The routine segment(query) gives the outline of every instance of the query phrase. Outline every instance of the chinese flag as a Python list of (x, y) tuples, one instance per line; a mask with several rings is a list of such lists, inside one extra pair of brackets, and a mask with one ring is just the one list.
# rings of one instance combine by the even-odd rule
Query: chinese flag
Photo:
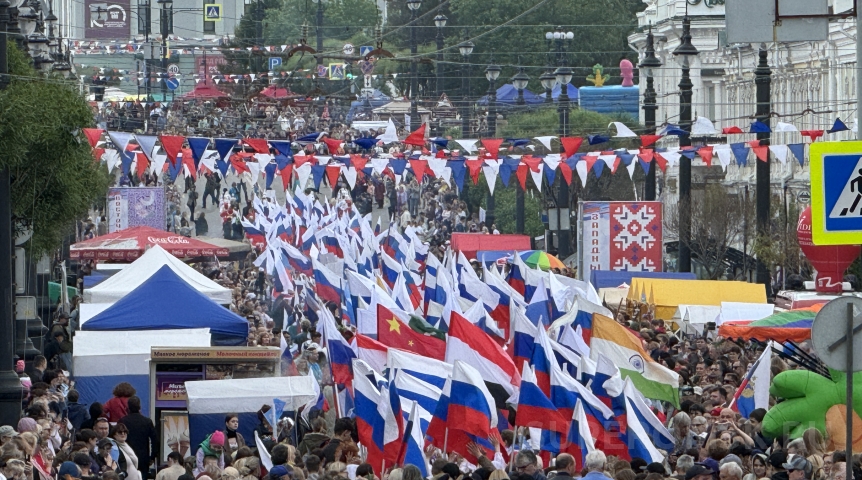
[(377, 313), (378, 341), (387, 346), (443, 361), (445, 357), (446, 343), (440, 339), (422, 334), (413, 330), (396, 315), (384, 306), (378, 304)]

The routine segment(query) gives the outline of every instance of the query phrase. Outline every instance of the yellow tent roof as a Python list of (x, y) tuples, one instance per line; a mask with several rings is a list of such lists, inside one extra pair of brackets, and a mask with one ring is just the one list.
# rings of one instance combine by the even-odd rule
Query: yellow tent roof
[(719, 306), (724, 302), (767, 303), (764, 285), (733, 281), (687, 280), (633, 278), (628, 298), (637, 301), (641, 301), (645, 295), (647, 302), (656, 304), (656, 318), (667, 320), (671, 319), (679, 305), (712, 305)]

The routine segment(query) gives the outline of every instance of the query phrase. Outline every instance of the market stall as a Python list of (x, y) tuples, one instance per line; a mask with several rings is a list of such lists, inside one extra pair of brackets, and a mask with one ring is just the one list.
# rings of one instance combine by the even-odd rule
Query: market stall
[(160, 269), (166, 265), (186, 283), (196, 290), (217, 303), (224, 305), (231, 303), (231, 290), (219, 285), (180, 260), (159, 245), (155, 245), (147, 250), (143, 255), (132, 263), (95, 286), (84, 291), (84, 302), (96, 304), (103, 303), (114, 303), (138, 287)]
[(200, 240), (145, 226), (138, 226), (129, 228), (76, 243), (70, 246), (69, 255), (71, 259), (96, 260), (112, 260), (129, 261), (139, 258), (149, 249), (157, 245), (163, 246), (170, 254), (180, 258), (213, 257), (227, 257), (229, 253), (227, 249), (221, 248)]
[(225, 413), (239, 413), (239, 431), (247, 439), (254, 439), (253, 429), (259, 422), (255, 413), (265, 405), (272, 405), (275, 398), (285, 402), (284, 412), (296, 412), (298, 408), (318, 397), (314, 376), (296, 376), (291, 377), (235, 379), (207, 381), (189, 381), (185, 384), (188, 400), (189, 435), (191, 444), (196, 446), (209, 434), (216, 430), (223, 430)]
[(733, 281), (684, 280), (666, 279), (649, 279), (636, 277), (632, 279), (628, 299), (637, 302), (650, 304), (655, 306), (655, 317), (664, 320), (671, 320), (680, 305), (705, 305), (720, 306), (722, 302), (766, 303), (766, 294), (764, 285)]
[(212, 331), (212, 344), (220, 346), (243, 345), (247, 342), (249, 321), (214, 302), (188, 284), (167, 265), (164, 265), (140, 286), (100, 313), (87, 320), (82, 319), (81, 330), (102, 331), (116, 331), (165, 330), (207, 327)]
[(81, 331), (76, 333), (73, 343), (73, 373), (81, 403), (104, 402), (111, 398), (114, 386), (121, 382), (128, 382), (135, 388), (142, 402), (142, 411), (149, 412), (150, 386), (150, 359), (152, 346), (172, 347), (209, 347), (211, 340), (209, 328), (195, 328), (178, 330), (118, 331)]

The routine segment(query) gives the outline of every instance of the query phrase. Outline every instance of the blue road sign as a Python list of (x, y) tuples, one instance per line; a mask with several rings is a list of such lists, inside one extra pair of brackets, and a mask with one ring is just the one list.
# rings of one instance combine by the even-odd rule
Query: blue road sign
[(809, 145), (809, 154), (811, 174), (812, 241), (816, 245), (837, 245), (862, 243), (862, 142), (822, 142)]
[(175, 78), (169, 78), (165, 80), (165, 81), (167, 88), (171, 90), (176, 90), (179, 86), (179, 81)]
[(269, 57), (268, 60), (269, 70), (273, 70), (277, 67), (282, 65), (282, 58), (280, 57)]
[(370, 52), (374, 50), (374, 47), (370, 46), (361, 46), (360, 49), (360, 56), (364, 57)]

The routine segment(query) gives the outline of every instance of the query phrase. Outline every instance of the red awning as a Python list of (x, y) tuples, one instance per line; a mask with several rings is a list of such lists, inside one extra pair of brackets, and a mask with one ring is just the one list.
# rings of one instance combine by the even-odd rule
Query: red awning
[(214, 86), (206, 84), (198, 83), (193, 90), (183, 95), (182, 98), (200, 98), (198, 99), (217, 98), (228, 97), (229, 95), (223, 92)]
[(173, 255), (179, 258), (205, 257), (209, 256), (228, 257), (229, 253), (228, 249), (217, 247), (207, 242), (144, 226), (130, 228), (73, 244), (70, 248), (70, 259), (117, 260), (131, 261), (138, 258), (149, 248), (155, 245), (159, 245)]
[(293, 93), (284, 88), (277, 88), (275, 84), (271, 84), (259, 93), (262, 95), (274, 99), (282, 99), (286, 98)]

